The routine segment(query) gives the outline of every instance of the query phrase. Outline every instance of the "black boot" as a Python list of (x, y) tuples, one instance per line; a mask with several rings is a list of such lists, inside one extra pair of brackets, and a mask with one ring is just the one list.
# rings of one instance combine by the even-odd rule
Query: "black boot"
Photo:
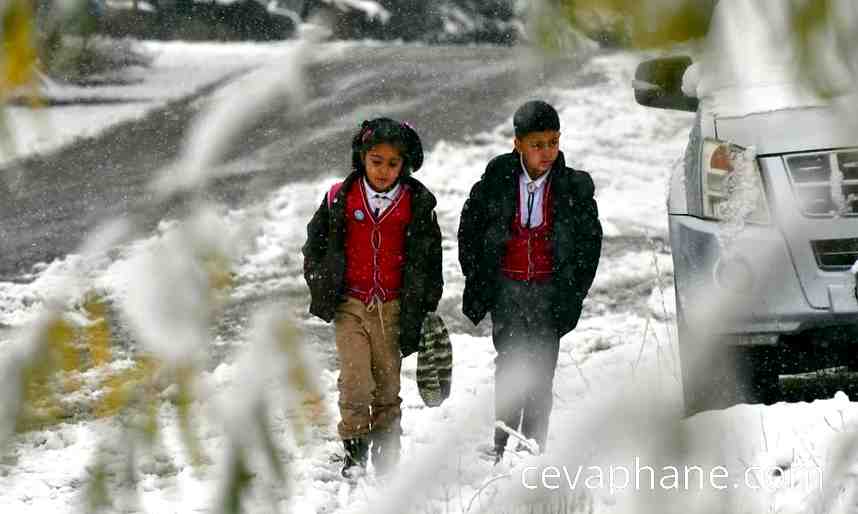
[(372, 443), (372, 461), (376, 474), (385, 474), (391, 470), (398, 464), (400, 455), (401, 445), (401, 433), (397, 430), (395, 431), (387, 431), (371, 432), (370, 436)]
[(481, 459), (492, 462), (494, 464), (498, 464), (502, 459), (506, 448), (502, 445), (495, 444), (489, 443), (491, 444), (480, 444), (477, 448), (477, 452)]
[(494, 457), (494, 464), (496, 465), (502, 461), (504, 453), (505, 453), (505, 445), (495, 445), (493, 459)]
[(341, 471), (342, 476), (349, 477), (351, 472), (356, 471), (354, 468), (358, 467), (362, 469), (366, 468), (368, 457), (368, 451), (369, 447), (368, 440), (363, 436), (358, 438), (343, 440), (345, 452), (343, 467)]

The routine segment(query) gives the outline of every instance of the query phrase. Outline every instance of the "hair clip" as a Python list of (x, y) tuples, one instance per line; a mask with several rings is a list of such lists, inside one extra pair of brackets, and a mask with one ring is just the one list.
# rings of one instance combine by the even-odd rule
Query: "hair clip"
[(402, 121), (401, 124), (402, 126), (407, 128), (411, 130), (415, 130), (414, 129), (411, 124), (406, 121)]
[(368, 140), (372, 135), (374, 131), (371, 129), (366, 129), (363, 134), (361, 138), (362, 143), (366, 143)]

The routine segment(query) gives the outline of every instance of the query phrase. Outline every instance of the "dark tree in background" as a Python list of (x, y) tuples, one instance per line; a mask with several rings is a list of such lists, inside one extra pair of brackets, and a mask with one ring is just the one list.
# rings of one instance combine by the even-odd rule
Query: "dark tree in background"
[(230, 3), (213, 0), (147, 0), (153, 9), (139, 7), (141, 0), (128, 6), (110, 6), (104, 10), (100, 22), (101, 32), (116, 37), (198, 40), (279, 40), (291, 37), (295, 33), (297, 12), (291, 16), (284, 14), (285, 10), (277, 11), (267, 10), (267, 4), (259, 0), (239, 0)]
[[(75, 17), (77, 27), (65, 26), (65, 33), (90, 34), (96, 32), (119, 38), (203, 40), (275, 40), (293, 37), (299, 21), (320, 18), (331, 27), (335, 39), (363, 39), (417, 41), (445, 44), (478, 43), (511, 44), (517, 40), (523, 26), (517, 18), (513, 0), (372, 0), (385, 11), (371, 10), (372, 3), (329, 0), (238, 0), (231, 2), (220, 0), (136, 0), (126, 3), (108, 3), (104, 0), (83, 0), (75, 4), (87, 15)], [(37, 11), (42, 19), (47, 18), (54, 3), (48, 0), (31, 0), (41, 7)]]
[(300, 8), (302, 18), (307, 19), (320, 14), (332, 28), (336, 39), (362, 39), (367, 38), (383, 40), (423, 41), (431, 43), (463, 43), (478, 42), (510, 44), (516, 40), (519, 32), (512, 0), (376, 0), (391, 16), (386, 22), (354, 7), (339, 3), (320, 0), (306, 0)]
[(440, 30), (441, 24), (439, 2), (422, 0), (384, 0), (380, 3), (392, 14), (386, 28), (391, 35), (398, 34), (398, 38), (408, 41), (422, 39), (430, 32)]
[[(458, 43), (469, 42), (480, 42), (496, 44), (514, 44), (522, 34), (522, 27), (517, 17), (514, 6), (514, 0), (448, 0), (441, 3), (442, 20), (446, 25), (456, 27), (451, 31), (446, 31), (439, 34), (442, 42)], [(463, 13), (466, 21), (462, 22), (460, 17)]]

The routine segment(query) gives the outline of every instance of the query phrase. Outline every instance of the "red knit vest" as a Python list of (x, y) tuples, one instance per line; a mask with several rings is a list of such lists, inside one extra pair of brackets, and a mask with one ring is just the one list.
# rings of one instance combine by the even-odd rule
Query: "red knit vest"
[(554, 259), (553, 246), (553, 219), (551, 205), (551, 196), (550, 181), (545, 186), (542, 206), (543, 210), (543, 221), (539, 226), (528, 229), (521, 224), (522, 209), (527, 207), (521, 205), (521, 195), (517, 189), (516, 193), (517, 203), (516, 214), (512, 220), (511, 237), (506, 244), (506, 250), (502, 264), (502, 272), (507, 278), (518, 281), (543, 282), (550, 280), (552, 276)]
[(363, 179), (354, 182), (346, 195), (345, 284), (347, 294), (368, 304), (375, 298), (385, 302), (398, 298), (403, 284), (403, 271), (405, 263), (405, 242), (406, 230), (412, 219), (411, 193), (407, 186), (403, 185), (393, 204), (376, 219), (372, 213), (365, 192)]

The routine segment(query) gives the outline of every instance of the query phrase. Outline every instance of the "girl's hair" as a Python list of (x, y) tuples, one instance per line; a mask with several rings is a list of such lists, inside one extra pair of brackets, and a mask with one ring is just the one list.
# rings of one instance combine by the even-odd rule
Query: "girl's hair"
[(363, 157), (367, 151), (378, 144), (387, 143), (399, 150), (404, 161), (402, 175), (406, 176), (420, 169), (423, 162), (423, 151), (420, 139), (416, 132), (409, 124), (388, 118), (378, 118), (362, 122), (361, 128), (355, 135), (352, 142), (352, 163), (354, 171), (365, 173), (365, 167), (363, 161)]

